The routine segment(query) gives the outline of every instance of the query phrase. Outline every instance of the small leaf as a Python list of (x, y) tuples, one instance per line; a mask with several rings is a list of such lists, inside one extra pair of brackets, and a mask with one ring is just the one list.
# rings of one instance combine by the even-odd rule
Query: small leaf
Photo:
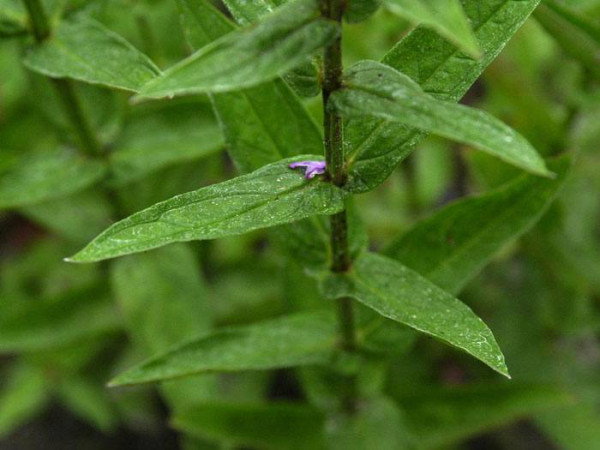
[(391, 259), (372, 253), (365, 253), (356, 259), (352, 270), (348, 274), (331, 276), (325, 280), (324, 289), (328, 297), (338, 298), (346, 296), (352, 297), (383, 316), (406, 325), (458, 348), (478, 359), (501, 374), (509, 377), (503, 355), (492, 333), (482, 320), (473, 313), (469, 307), (410, 269)]
[(481, 196), (464, 199), (450, 205), (428, 218), (421, 221), (412, 229), (395, 241), (385, 253), (412, 268), (443, 289), (456, 294), (466, 285), (503, 246), (517, 238), (531, 228), (549, 206), (564, 183), (570, 164), (568, 156), (551, 162), (550, 168), (558, 174), (557, 179), (551, 180), (525, 174), (507, 185)]
[(90, 262), (147, 250), (174, 242), (215, 238), (246, 233), (253, 230), (291, 222), (315, 215), (336, 213), (343, 209), (343, 191), (318, 177), (312, 180), (306, 180), (300, 171), (289, 169), (289, 162), (320, 158), (310, 155), (292, 158), (268, 165), (252, 173), (218, 184), (177, 196), (148, 208), (114, 224), (68, 261), (75, 262)]
[(423, 92), (419, 85), (406, 76), (388, 66), (372, 61), (361, 61), (350, 68), (344, 79), (345, 89), (334, 92), (330, 98), (330, 105), (347, 117), (371, 116), (401, 123), (473, 146), (516, 166), (540, 175), (549, 175), (543, 160), (527, 140), (515, 131), (494, 117), (482, 111), (448, 102), (437, 100)]
[[(437, 99), (457, 102), (496, 57), (538, 4), (540, 0), (499, 0), (492, 2), (483, 2), (479, 0), (463, 0), (461, 3), (475, 33), (483, 56), (476, 60), (462, 56), (457, 48), (426, 27), (419, 27), (410, 33), (385, 55), (383, 62), (408, 76), (419, 84), (424, 91)], [(344, 129), (348, 155), (351, 161), (346, 189), (352, 192), (363, 192), (371, 190), (383, 182), (399, 163), (411, 153), (419, 141), (426, 137), (427, 133), (397, 123), (376, 119), (361, 118), (349, 120)]]
[(346, 22), (351, 23), (356, 23), (361, 22), (367, 19), (376, 12), (380, 5), (380, 0), (352, 0), (354, 1), (347, 2), (344, 11), (344, 18)]
[(285, 403), (255, 404), (240, 404), (208, 403), (199, 405), (175, 417), (173, 426), (183, 431), (197, 436), (229, 443), (241, 447), (254, 447), (277, 450), (315, 450), (324, 448), (324, 439), (323, 432), (324, 418), (322, 412), (308, 405)]
[(230, 33), (199, 50), (194, 54), (165, 72), (163, 76), (155, 79), (143, 87), (140, 96), (153, 98), (193, 93), (224, 92), (252, 86), (275, 78), (304, 63), (321, 48), (336, 38), (339, 32), (339, 25), (320, 17), (316, 0), (295, 0), (280, 8), (255, 26)]
[(314, 311), (285, 317), (246, 326), (225, 328), (175, 348), (169, 352), (151, 359), (118, 376), (110, 383), (114, 386), (135, 384), (166, 380), (208, 372), (229, 372), (251, 370), (264, 370), (314, 364), (326, 363), (332, 354), (336, 338), (336, 322), (334, 316), (324, 311)]
[(66, 293), (55, 298), (27, 302), (27, 304), (9, 305), (3, 305), (0, 316), (0, 353), (13, 353), (45, 350), (62, 347), (88, 337), (95, 336), (115, 331), (119, 328), (119, 321), (105, 293), (100, 288), (87, 288)]
[(459, 0), (384, 0), (384, 2), (389, 8), (393, 12), (416, 24), (421, 24), (432, 29), (447, 39), (472, 57), (480, 57), (480, 52), (477, 41), (475, 37)]
[(160, 71), (149, 58), (137, 50), (126, 40), (89, 18), (79, 17), (75, 20), (63, 22), (56, 30), (51, 39), (31, 49), (27, 54), (24, 60), (25, 65), (32, 70), (53, 78), (62, 78), (66, 77), (89, 83), (128, 90), (136, 92), (146, 83), (158, 75)]
[(0, 169), (0, 209), (20, 207), (37, 203), (71, 194), (84, 189), (100, 179), (105, 174), (105, 166), (102, 162), (91, 159), (67, 148), (56, 148), (48, 150), (38, 150), (25, 153), (9, 152), (2, 150), (2, 165)]

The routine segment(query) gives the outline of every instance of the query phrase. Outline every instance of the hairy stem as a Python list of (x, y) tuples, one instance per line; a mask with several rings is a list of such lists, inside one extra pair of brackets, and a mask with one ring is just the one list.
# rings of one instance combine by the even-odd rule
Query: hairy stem
[[(89, 122), (82, 109), (70, 80), (64, 79), (50, 79), (56, 91), (78, 140), (82, 150), (92, 155), (100, 154), (101, 150), (101, 146)], [(28, 13), (33, 33), (37, 42), (41, 43), (49, 37), (51, 33), (50, 23), (41, 3), (40, 0), (23, 0)]]
[[(336, 113), (329, 110), (327, 104), (331, 93), (342, 87), (342, 34), (325, 49), (323, 64), (323, 80), (322, 91), (324, 114), (324, 142), (328, 174), (332, 182), (338, 186), (343, 186), (346, 180), (345, 162), (343, 145), (342, 118)], [(351, 260), (348, 243), (347, 213), (346, 209), (330, 217), (332, 257), (331, 268), (333, 272), (345, 272), (350, 268)], [(353, 353), (356, 349), (356, 335), (353, 302), (352, 298), (341, 298), (337, 301), (342, 350)], [(355, 410), (356, 396), (356, 376), (347, 376), (343, 379), (342, 406), (346, 412), (351, 413)], [(342, 24), (343, 0), (321, 0), (321, 12), (324, 17)]]

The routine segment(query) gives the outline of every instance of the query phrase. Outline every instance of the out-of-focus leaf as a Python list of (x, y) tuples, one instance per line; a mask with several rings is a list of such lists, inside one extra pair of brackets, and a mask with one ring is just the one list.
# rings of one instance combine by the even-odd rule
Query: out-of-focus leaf
[(511, 128), (492, 116), (482, 111), (445, 101), (441, 101), (423, 92), (419, 85), (406, 76), (388, 66), (372, 61), (361, 61), (350, 68), (344, 78), (344, 88), (331, 94), (329, 105), (338, 110), (341, 114), (351, 118), (370, 116), (401, 123), (473, 146), (514, 165), (536, 174), (545, 175), (549, 174), (541, 157), (526, 139)]
[(236, 22), (243, 26), (249, 25), (272, 12), (277, 7), (276, 3), (270, 0), (252, 0), (248, 1), (242, 0), (224, 0), (224, 4), (231, 13)]
[(21, 425), (30, 420), (39, 413), (49, 400), (49, 393), (45, 375), (41, 369), (24, 362), (17, 362), (12, 366), (7, 382), (0, 393), (0, 438), (5, 437)]
[(197, 406), (176, 416), (174, 420), (175, 427), (191, 434), (228, 443), (235, 446), (256, 447), (277, 450), (291, 449), (289, 450), (318, 450), (324, 448), (323, 424), (324, 420), (323, 414), (318, 410), (310, 406), (290, 403), (255, 404), (234, 404), (210, 403)]
[(334, 416), (327, 422), (327, 430), (328, 448), (332, 450), (394, 450), (411, 448), (411, 437), (406, 426), (404, 415), (392, 400), (384, 397), (380, 397), (361, 402), (354, 416)]
[(406, 325), (416, 330), (432, 336), (475, 357), (502, 375), (509, 377), (503, 355), (491, 331), (485, 324), (470, 308), (417, 273), (394, 260), (372, 253), (364, 253), (355, 260), (351, 271), (346, 274), (332, 275), (325, 279), (323, 287), (325, 295), (331, 298), (350, 297), (354, 298), (383, 316)]
[(581, 63), (597, 77), (600, 77), (600, 27), (575, 13), (559, 3), (555, 1), (544, 1), (534, 13), (535, 18), (557, 42), (566, 53)]
[(600, 442), (600, 414), (594, 404), (588, 403), (579, 403), (574, 405), (545, 411), (537, 415), (535, 419), (537, 425), (562, 448), (568, 450), (595, 450)]
[(405, 409), (410, 430), (415, 438), (416, 449), (437, 449), (443, 446), (452, 445), (473, 436), (527, 417), (544, 410), (548, 410), (570, 403), (570, 396), (557, 388), (543, 386), (511, 384), (501, 384), (477, 385), (462, 387), (427, 388), (427, 390), (411, 392), (398, 400)]
[(70, 411), (104, 432), (109, 432), (115, 429), (118, 424), (116, 412), (108, 397), (106, 387), (101, 383), (95, 383), (82, 377), (78, 377), (74, 376), (66, 379), (58, 386), (57, 393), (59, 399)]
[(222, 148), (224, 144), (222, 135), (211, 113), (197, 108), (169, 108), (162, 114), (153, 114), (144, 116), (127, 124), (122, 134), (114, 144), (114, 149), (110, 155), (110, 165), (114, 183), (118, 186), (139, 179), (144, 176), (166, 166), (198, 159), (211, 154)]
[(507, 185), (486, 194), (458, 201), (416, 224), (412, 229), (391, 244), (385, 253), (423, 275), (437, 285), (450, 292), (456, 294), (477, 274), (502, 247), (516, 239), (533, 226), (554, 199), (558, 191), (563, 185), (570, 166), (570, 157), (562, 157), (548, 165), (558, 175), (556, 179), (551, 180), (529, 175), (523, 175)]
[(82, 339), (105, 333), (113, 332), (119, 328), (119, 321), (105, 292), (99, 288), (90, 288), (69, 292), (59, 297), (41, 300), (29, 300), (29, 304), (19, 303), (15, 305), (8, 303), (2, 305), (0, 316), (0, 353), (39, 351), (62, 347)]
[(111, 224), (112, 209), (107, 197), (95, 190), (87, 190), (76, 194), (38, 203), (21, 208), (20, 212), (32, 220), (55, 232), (60, 236), (78, 243), (85, 243)]
[(246, 233), (253, 230), (291, 222), (315, 215), (332, 214), (343, 209), (344, 193), (330, 183), (322, 181), (319, 177), (307, 181), (302, 174), (289, 168), (289, 163), (293, 161), (319, 159), (314, 156), (297, 157), (271, 164), (249, 174), (215, 185), (174, 197), (133, 215), (113, 225), (69, 260), (73, 262), (90, 262), (151, 249), (174, 242), (215, 238)]
[(144, 86), (140, 95), (146, 97), (160, 97), (195, 93), (224, 92), (252, 86), (274, 79), (301, 64), (339, 34), (339, 27), (334, 23), (320, 17), (317, 2), (313, 0), (295, 0), (282, 7), (255, 26), (231, 33), (202, 48), (190, 57), (170, 69)]
[(51, 39), (31, 49), (27, 54), (24, 60), (25, 65), (32, 70), (53, 78), (71, 78), (89, 83), (128, 90), (136, 92), (147, 82), (160, 74), (160, 71), (149, 58), (140, 52), (124, 39), (89, 18), (78, 17), (76, 20), (63, 22), (55, 31)]
[(344, 12), (344, 18), (347, 22), (351, 23), (355, 23), (363, 21), (368, 18), (376, 12), (380, 5), (379, 0), (355, 0), (347, 3)]
[[(418, 83), (425, 92), (440, 100), (458, 101), (497, 55), (538, 4), (540, 0), (495, 0), (483, 2), (479, 0), (467, 0), (461, 3), (477, 38), (482, 54), (481, 58), (475, 60), (462, 56), (457, 48), (432, 31), (420, 26), (401, 41), (384, 57), (383, 62), (408, 76)], [(378, 119), (361, 118), (349, 121), (345, 129), (345, 136), (348, 147), (348, 157), (354, 162), (349, 169), (348, 189), (357, 192), (369, 191), (382, 183), (400, 162), (409, 155), (416, 144), (427, 135), (416, 129)]]
[(472, 31), (471, 27), (459, 0), (384, 0), (384, 3), (395, 13), (416, 24), (421, 24), (432, 29), (447, 39), (463, 51), (474, 57), (478, 57), (480, 54), (477, 40)]
[(88, 158), (69, 148), (54, 148), (45, 150), (38, 150), (21, 154), (16, 152), (3, 150), (0, 172), (0, 209), (13, 208), (29, 205), (71, 194), (84, 189), (100, 179), (105, 173), (105, 163)]
[(246, 326), (225, 328), (175, 348), (164, 354), (153, 358), (117, 376), (110, 384), (115, 385), (125, 385), (167, 380), (207, 372), (229, 372), (251, 370), (262, 370), (325, 363), (330, 359), (337, 338), (335, 317), (326, 311), (317, 311), (308, 313), (298, 314)]

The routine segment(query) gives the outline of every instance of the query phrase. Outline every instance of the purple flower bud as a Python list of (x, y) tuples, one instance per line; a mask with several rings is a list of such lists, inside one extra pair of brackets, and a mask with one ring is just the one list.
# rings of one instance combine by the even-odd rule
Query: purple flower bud
[(317, 175), (324, 174), (326, 170), (326, 161), (301, 161), (299, 162), (290, 163), (289, 168), (293, 169), (301, 167), (306, 169), (305, 172), (305, 179), (312, 179)]

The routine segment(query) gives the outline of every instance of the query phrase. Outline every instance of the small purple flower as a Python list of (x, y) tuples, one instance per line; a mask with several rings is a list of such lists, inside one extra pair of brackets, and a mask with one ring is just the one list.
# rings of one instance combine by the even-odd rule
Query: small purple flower
[(305, 168), (305, 179), (311, 179), (318, 175), (326, 173), (326, 161), (301, 161), (299, 162), (290, 163), (289, 168), (294, 169), (301, 167)]

